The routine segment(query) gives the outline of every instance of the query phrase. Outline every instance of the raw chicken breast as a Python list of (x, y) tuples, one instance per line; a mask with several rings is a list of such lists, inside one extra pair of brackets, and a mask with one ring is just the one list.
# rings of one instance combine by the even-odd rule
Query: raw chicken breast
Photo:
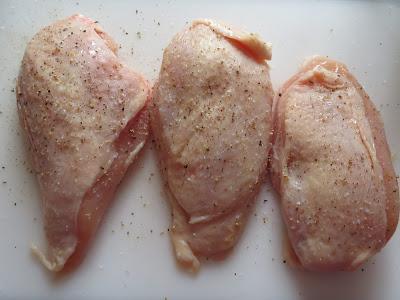
[(34, 251), (46, 267), (53, 271), (60, 271), (68, 260), (75, 266), (82, 258), (89, 241), (95, 232), (114, 193), (125, 172), (144, 144), (148, 133), (148, 113), (145, 107), (149, 94), (148, 84), (142, 77), (122, 64), (116, 55), (117, 45), (94, 21), (81, 15), (76, 15), (55, 23), (41, 30), (29, 43), (23, 59), (17, 86), (17, 101), (20, 120), (28, 138), (29, 146), (43, 201), (44, 224), (48, 245), (48, 250), (46, 255), (33, 246)]
[(194, 22), (189, 28), (176, 36), (165, 50), (159, 78), (154, 88), (153, 107), (151, 111), (151, 120), (167, 194), (172, 206), (173, 215), (171, 235), (177, 259), (184, 267), (191, 271), (197, 271), (200, 266), (198, 256), (214, 256), (225, 252), (234, 246), (242, 230), (249, 212), (250, 204), (257, 194), (267, 163), (270, 136), (271, 112), (273, 93), (269, 76), (269, 69), (265, 60), (271, 57), (270, 47), (253, 34), (248, 34), (208, 20), (200, 20)]
[(281, 198), (282, 211), (292, 249), (293, 261), (308, 270), (353, 270), (381, 249), (393, 234), (397, 225), (399, 213), (399, 198), (398, 187), (381, 119), (369, 97), (343, 64), (321, 57), (315, 57), (304, 64), (298, 73), (284, 85), (274, 102), (274, 141), (271, 162), (271, 177), (275, 188)]

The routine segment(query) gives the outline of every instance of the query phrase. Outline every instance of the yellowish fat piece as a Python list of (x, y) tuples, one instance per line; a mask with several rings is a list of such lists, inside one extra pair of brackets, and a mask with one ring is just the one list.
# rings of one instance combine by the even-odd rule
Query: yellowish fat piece
[(234, 29), (227, 25), (222, 23), (218, 23), (214, 21), (207, 19), (201, 19), (193, 21), (192, 26), (195, 26), (201, 24), (206, 25), (213, 29), (217, 33), (229, 39), (234, 40), (242, 44), (249, 49), (256, 59), (261, 61), (266, 60), (271, 60), (272, 56), (272, 44), (262, 41), (260, 37), (256, 34), (243, 31), (239, 29)]
[(33, 255), (37, 257), (42, 264), (49, 270), (55, 272), (57, 272), (63, 269), (65, 263), (70, 255), (74, 252), (75, 248), (76, 247), (70, 247), (66, 250), (61, 250), (57, 251), (51, 255), (52, 259), (51, 259), (42, 252), (36, 245), (32, 244), (31, 245), (31, 250)]
[(189, 271), (193, 273), (197, 273), (200, 267), (200, 263), (196, 256), (195, 256), (187, 242), (181, 237), (179, 235), (173, 234), (172, 235), (172, 241), (174, 246), (177, 259), (180, 264), (186, 267)]

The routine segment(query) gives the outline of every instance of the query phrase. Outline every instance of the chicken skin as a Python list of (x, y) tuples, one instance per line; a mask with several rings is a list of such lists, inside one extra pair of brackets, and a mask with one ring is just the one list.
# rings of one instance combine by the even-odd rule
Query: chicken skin
[(323, 57), (315, 57), (305, 63), (298, 73), (286, 82), (274, 100), (274, 133), (271, 160), (271, 176), (273, 184), (281, 199), (281, 208), (290, 243), (293, 262), (305, 269), (319, 271), (354, 270), (367, 259), (379, 251), (388, 241), (396, 229), (399, 213), (399, 196), (398, 187), (383, 126), (379, 113), (364, 90), (343, 64)]
[(48, 251), (43, 253), (33, 246), (33, 251), (50, 271), (61, 271), (66, 264), (77, 265), (82, 259), (89, 243), (114, 195), (116, 189), (127, 169), (145, 143), (148, 133), (148, 125), (149, 115), (146, 107), (149, 96), (149, 88), (147, 83), (142, 77), (122, 64), (116, 55), (117, 45), (94, 21), (81, 15), (75, 15), (57, 22), (39, 31), (28, 44), (22, 63), (17, 85), (17, 104), (20, 120), (27, 137), (33, 165), (40, 188), (44, 221), (44, 227), (48, 243)]
[(266, 61), (271, 58), (270, 46), (261, 41), (257, 36), (208, 20), (197, 20), (189, 28), (176, 35), (165, 50), (161, 69), (158, 80), (155, 85), (151, 113), (151, 122), (159, 157), (160, 167), (165, 183), (165, 189), (172, 208), (172, 224), (170, 233), (178, 262), (189, 271), (197, 271), (200, 265), (198, 257), (212, 257), (218, 254), (225, 253), (235, 245), (246, 221), (250, 206), (257, 193), (267, 165), (270, 137), (273, 92), (269, 76), (269, 68)]

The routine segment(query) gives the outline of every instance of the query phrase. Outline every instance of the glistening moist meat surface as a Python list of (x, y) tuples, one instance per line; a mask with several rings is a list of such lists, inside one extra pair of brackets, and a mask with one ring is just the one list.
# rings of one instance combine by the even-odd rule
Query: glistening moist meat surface
[(188, 270), (197, 271), (200, 265), (198, 257), (209, 257), (225, 252), (234, 246), (240, 236), (250, 210), (250, 205), (258, 191), (267, 165), (267, 154), (269, 150), (271, 119), (271, 111), (273, 92), (269, 76), (269, 68), (266, 61), (271, 58), (270, 46), (261, 41), (256, 35), (243, 32), (222, 24), (207, 20), (197, 20), (187, 29), (176, 35), (164, 51), (163, 62), (158, 80), (155, 84), (151, 120), (167, 194), (172, 206), (173, 215), (171, 235), (177, 259)]
[(314, 270), (353, 270), (383, 247), (393, 234), (397, 226), (399, 211), (399, 198), (398, 187), (381, 119), (378, 112), (364, 90), (343, 64), (323, 57), (315, 57), (305, 63), (298, 73), (286, 82), (274, 100), (274, 133), (271, 160), (271, 177), (275, 188), (280, 196), (282, 211), (295, 260), (305, 269)]
[(53, 271), (60, 271), (73, 253), (75, 261), (80, 261), (90, 239), (93, 235), (108, 205), (111, 201), (115, 190), (128, 167), (144, 144), (148, 133), (148, 115), (146, 105), (149, 94), (148, 84), (142, 77), (122, 64), (116, 55), (117, 45), (94, 21), (81, 15), (75, 15), (44, 28), (35, 35), (28, 45), (23, 59), (17, 86), (17, 100), (19, 116), (27, 137), (35, 171), (40, 188), (43, 205), (44, 225), (49, 247), (46, 254), (33, 247), (34, 251), (46, 267)]

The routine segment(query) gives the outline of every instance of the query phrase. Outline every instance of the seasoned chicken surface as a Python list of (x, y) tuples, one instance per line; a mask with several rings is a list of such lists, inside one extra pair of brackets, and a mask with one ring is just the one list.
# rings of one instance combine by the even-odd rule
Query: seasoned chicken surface
[(303, 268), (309, 270), (353, 270), (381, 249), (393, 234), (397, 225), (399, 213), (399, 198), (398, 187), (381, 119), (371, 100), (357, 81), (343, 64), (323, 57), (315, 57), (304, 64), (298, 73), (286, 82), (274, 101), (274, 141), (271, 160), (271, 176), (273, 184), (281, 199), (281, 207), (292, 249), (293, 259)]
[(95, 232), (107, 207), (111, 201), (116, 188), (128, 167), (144, 144), (148, 133), (148, 113), (145, 107), (149, 92), (148, 84), (142, 77), (122, 64), (116, 55), (117, 45), (94, 21), (81, 15), (75, 15), (64, 20), (59, 21), (43, 29), (29, 42), (23, 59), (17, 86), (17, 103), (20, 120), (27, 136), (34, 168), (40, 188), (43, 206), (45, 232), (48, 242), (48, 251), (43, 253), (33, 246), (34, 251), (46, 267), (53, 271), (62, 270), (67, 261), (76, 265), (82, 259), (90, 239)]
[(271, 112), (273, 93), (269, 76), (269, 70), (266, 60), (271, 58), (270, 46), (262, 42), (258, 37), (209, 20), (194, 21), (191, 27), (175, 36), (165, 50), (161, 70), (153, 91), (154, 95), (151, 113), (151, 122), (157, 147), (167, 195), (171, 203), (173, 216), (171, 232), (171, 236), (177, 259), (188, 270), (197, 271), (199, 267), (199, 256), (208, 257), (223, 253), (234, 246), (245, 224), (251, 203), (258, 191), (260, 182), (266, 167), (270, 140)]

